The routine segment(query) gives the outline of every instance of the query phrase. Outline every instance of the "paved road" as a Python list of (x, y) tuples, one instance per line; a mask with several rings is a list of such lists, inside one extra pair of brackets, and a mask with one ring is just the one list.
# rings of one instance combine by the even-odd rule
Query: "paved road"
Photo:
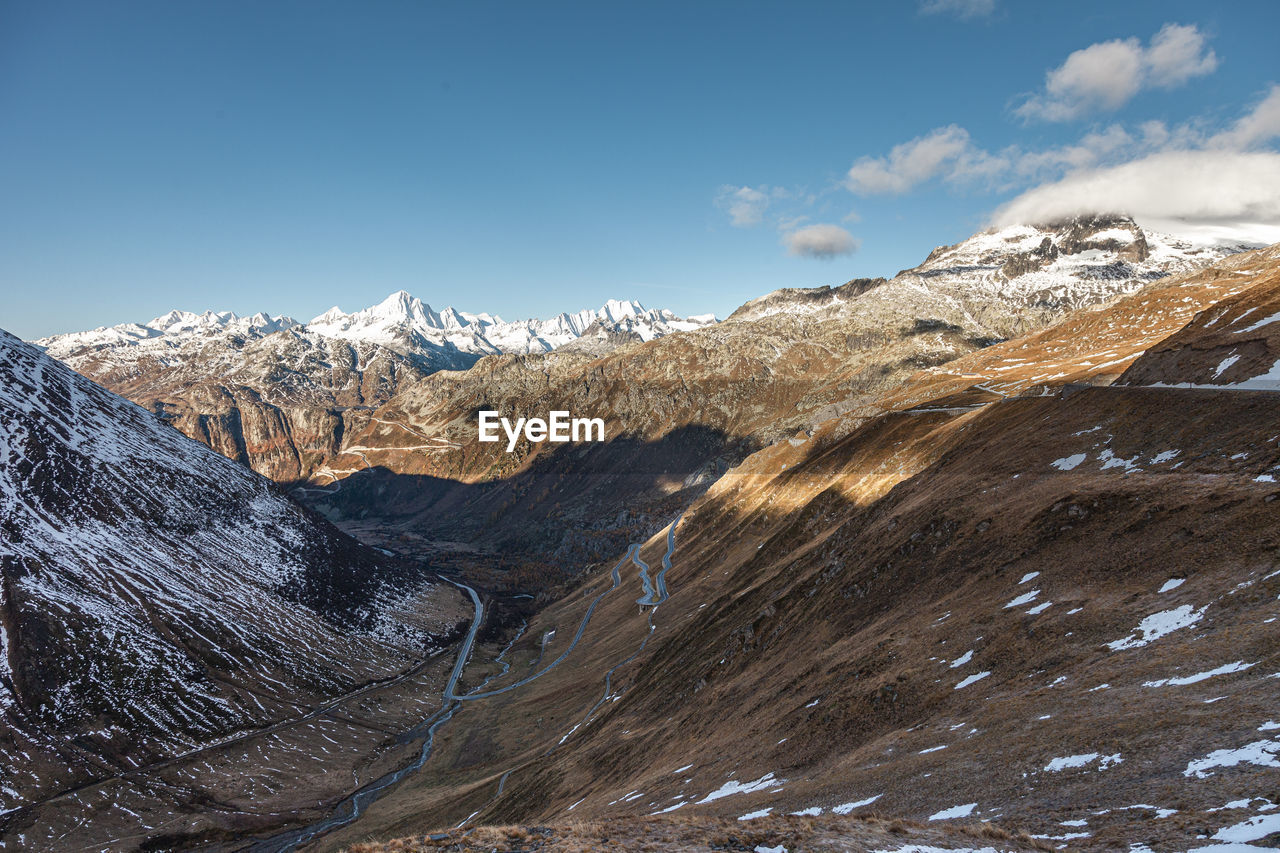
[(623, 564), (637, 552), (640, 546), (635, 543), (629, 547), (626, 555), (612, 569), (612, 585), (593, 599), (576, 632), (567, 649), (556, 659), (539, 671), (519, 681), (495, 690), (458, 695), (452, 692), (453, 684), (448, 687), (445, 694), (447, 700), (470, 701), (486, 698), (505, 693), (527, 684), (541, 677), (564, 661), (575, 648), (582, 636), (599, 602), (610, 592), (618, 588), (621, 583), (620, 570)]
[(443, 707), (407, 735), (414, 737), (426, 735), (416, 759), (407, 766), (379, 778), (343, 800), (329, 817), (303, 828), (286, 832), (253, 844), (247, 848), (252, 853), (286, 853), (318, 836), (350, 823), (359, 818), (367, 807), (381, 796), (388, 789), (425, 764), (433, 749), (435, 732), (445, 723), (449, 721), (460, 706), (451, 697), (473, 647), (484, 613), (483, 603), (474, 589), (464, 584), (442, 578), (467, 592), (474, 605), (474, 617), (447, 683)]
[[(431, 754), (435, 732), (451, 719), (464, 701), (472, 701), (505, 693), (532, 682), (563, 662), (578, 644), (599, 602), (608, 594), (621, 585), (621, 567), (629, 560), (638, 560), (639, 544), (632, 544), (611, 571), (611, 586), (593, 599), (568, 648), (554, 661), (535, 674), (500, 689), (458, 695), (456, 688), (473, 648), (484, 614), (484, 604), (474, 589), (456, 581), (448, 581), (467, 592), (472, 601), (475, 615), (445, 688), (442, 708), (409, 733), (409, 737), (425, 736), (424, 742), (417, 757), (412, 763), (369, 784), (342, 801), (328, 818), (300, 829), (287, 832), (254, 844), (247, 849), (252, 853), (286, 853), (323, 834), (353, 822), (361, 816), (366, 808), (390, 788), (423, 766)], [(655, 580), (660, 596), (654, 607), (668, 598), (665, 577), (675, 545), (674, 531), (681, 518), (677, 517), (668, 530), (667, 549), (663, 557), (663, 568)], [(649, 616), (649, 630), (638, 651), (606, 673), (606, 691), (615, 669), (634, 658), (642, 651), (654, 629), (651, 610)], [(500, 779), (499, 796), (506, 781), (509, 771)], [(591, 708), (588, 719), (604, 701)]]

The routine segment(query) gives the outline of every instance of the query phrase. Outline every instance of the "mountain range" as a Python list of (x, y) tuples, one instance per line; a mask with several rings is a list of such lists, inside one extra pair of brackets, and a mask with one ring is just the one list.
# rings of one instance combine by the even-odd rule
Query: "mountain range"
[(681, 320), (668, 310), (646, 309), (637, 302), (610, 301), (598, 310), (559, 315), (551, 319), (507, 323), (489, 314), (465, 314), (450, 308), (438, 312), (401, 290), (373, 307), (345, 315), (336, 307), (307, 323), (261, 314), (243, 318), (229, 312), (171, 312), (144, 324), (127, 324), (41, 339), (34, 343), (90, 378), (165, 416), (181, 431), (279, 481), (305, 480), (341, 446), (343, 436), (367, 421), (369, 411), (389, 400), (403, 383), (443, 370), (466, 369), (486, 355), (543, 353), (571, 345), (597, 353), (630, 341), (643, 341), (715, 322), (711, 315)]
[[(301, 327), (286, 318), (172, 314), (142, 326), (26, 344), (0, 335), (0, 524), (4, 524), (1, 694), (7, 728), (0, 847), (27, 850), (211, 850), (652, 849), (962, 851), (1264, 849), (1280, 835), (1279, 803), (1264, 775), (1277, 765), (1280, 436), (1280, 248), (1198, 247), (1148, 231), (1123, 216), (1097, 216), (983, 232), (889, 278), (767, 293), (717, 323), (656, 317), (627, 302), (550, 326), (499, 333), (497, 318), (431, 309), (403, 294), (355, 315), (332, 311)], [(587, 445), (519, 444), (513, 454), (475, 440), (478, 408), (521, 414), (560, 408), (605, 419), (609, 441)], [(434, 361), (480, 334), (493, 347), (462, 370)]]
[(175, 310), (144, 324), (131, 323), (51, 336), (34, 342), (56, 357), (77, 365), (90, 361), (93, 356), (106, 356), (123, 363), (155, 358), (172, 363), (193, 357), (183, 350), (191, 343), (225, 338), (232, 344), (284, 332), (381, 346), (428, 366), (444, 364), (463, 369), (485, 354), (549, 352), (593, 333), (611, 332), (634, 335), (637, 340), (649, 340), (674, 331), (688, 330), (716, 322), (712, 314), (682, 319), (666, 309), (645, 309), (639, 302), (610, 300), (599, 309), (560, 314), (548, 320), (505, 321), (491, 314), (470, 314), (448, 307), (438, 312), (404, 290), (393, 293), (377, 305), (348, 314), (336, 306), (304, 324), (286, 316), (270, 316), (260, 313), (244, 318), (232, 312), (207, 311), (201, 314)]

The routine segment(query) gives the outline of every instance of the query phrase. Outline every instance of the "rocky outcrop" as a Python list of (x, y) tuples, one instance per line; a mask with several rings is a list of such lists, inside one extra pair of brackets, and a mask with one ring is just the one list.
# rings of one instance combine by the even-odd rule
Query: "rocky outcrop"
[(183, 433), (277, 481), (289, 483), (304, 479), (338, 451), (347, 433), (362, 426), (371, 409), (389, 400), (402, 380), (426, 375), (435, 365), (372, 343), (334, 340), (292, 330), (255, 337), (224, 333), (185, 341), (163, 356), (116, 350), (80, 350), (62, 357), (80, 372), (160, 415)]

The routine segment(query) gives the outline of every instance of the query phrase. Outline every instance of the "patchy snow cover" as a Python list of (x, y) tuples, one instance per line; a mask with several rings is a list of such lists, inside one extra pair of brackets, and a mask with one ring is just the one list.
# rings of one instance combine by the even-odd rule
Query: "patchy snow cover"
[(1177, 608), (1153, 614), (1143, 619), (1136, 629), (1133, 635), (1106, 644), (1114, 651), (1142, 647), (1174, 631), (1194, 625), (1202, 619), (1207, 606), (1196, 610), (1190, 605), (1183, 605)]
[(949, 668), (957, 668), (966, 664), (972, 660), (974, 652), (973, 650), (969, 650), (959, 657), (950, 663)]
[(1136, 454), (1130, 458), (1125, 458), (1117, 457), (1110, 449), (1103, 449), (1099, 455), (1099, 461), (1102, 462), (1102, 470), (1107, 470), (1118, 467), (1123, 467), (1127, 472), (1137, 470), (1141, 470), (1136, 463), (1141, 457), (1141, 454)]
[(1231, 664), (1227, 664), (1214, 669), (1183, 677), (1176, 677), (1144, 682), (1144, 687), (1183, 686), (1200, 682), (1215, 676), (1243, 671), (1255, 666), (1257, 662), (1245, 664), (1242, 660)]
[(1215, 371), (1212, 378), (1216, 379), (1240, 359), (1240, 355), (1232, 355), (1225, 358), (1220, 362)]
[(739, 794), (750, 793), (779, 785), (787, 780), (775, 778), (774, 772), (770, 772), (754, 781), (745, 783), (734, 780), (729, 781), (697, 802), (697, 804), (702, 804), (733, 795)]
[(995, 848), (988, 846), (980, 848), (942, 848), (929, 845), (910, 844), (891, 850), (877, 850), (872, 853), (1002, 853)]
[(1059, 772), (1063, 770), (1085, 766), (1097, 761), (1099, 762), (1098, 770), (1104, 770), (1116, 764), (1122, 763), (1123, 759), (1119, 753), (1111, 755), (1102, 755), (1098, 753), (1083, 754), (1054, 758), (1042, 769), (1047, 772)]
[(1280, 760), (1277, 760), (1277, 753), (1280, 753), (1280, 740), (1260, 740), (1235, 749), (1225, 749), (1215, 750), (1205, 757), (1189, 762), (1183, 776), (1202, 778), (1213, 775), (1210, 771), (1217, 768), (1232, 767), (1243, 764), (1271, 767), (1280, 767)]
[(1029, 592), (1019, 596), (1004, 605), (1004, 609), (1008, 609), (1020, 606), (1031, 602), (1039, 595), (1040, 589), (1034, 589)]
[(1269, 325), (1280, 319), (1280, 313), (1277, 313), (1260, 320), (1245, 328), (1234, 332), (1236, 334), (1244, 334), (1259, 330), (1264, 326)]
[(967, 677), (957, 684), (953, 689), (958, 690), (966, 687), (990, 675), (991, 671), (984, 671)]
[(1026, 611), (1027, 615), (1038, 615), (1051, 607), (1053, 602), (1049, 601), (1046, 601)]
[(738, 821), (746, 821), (766, 817), (773, 811), (773, 807), (768, 807), (763, 809), (751, 812), (738, 817)]
[(977, 806), (976, 802), (972, 803), (954, 806), (937, 812), (932, 815), (927, 819), (930, 821), (956, 819), (967, 817), (971, 815)]
[(883, 796), (883, 794), (878, 794), (868, 798), (854, 802), (845, 803), (831, 808), (832, 813), (839, 815), (846, 815), (859, 808), (870, 805), (875, 802)]
[(1040, 576), (1040, 571), (1034, 571), (1025, 574), (1018, 582), (1019, 585), (1024, 584)]
[(1069, 471), (1074, 469), (1086, 460), (1088, 454), (1082, 453), (1079, 453), (1058, 459), (1051, 463), (1051, 466), (1063, 471)]
[(1259, 840), (1276, 832), (1280, 832), (1280, 814), (1269, 814), (1256, 816), (1236, 824), (1220, 829), (1212, 835), (1212, 840), (1227, 842), (1246, 842)]
[(1160, 593), (1166, 593), (1182, 585), (1186, 580), (1182, 578), (1171, 578), (1162, 585), (1158, 591)]

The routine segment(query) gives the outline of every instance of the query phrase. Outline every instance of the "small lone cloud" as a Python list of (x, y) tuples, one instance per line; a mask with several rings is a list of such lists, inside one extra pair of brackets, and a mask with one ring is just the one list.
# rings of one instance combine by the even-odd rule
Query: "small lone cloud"
[(840, 256), (851, 254), (859, 248), (859, 241), (843, 228), (832, 224), (815, 224), (787, 232), (782, 239), (790, 255), (828, 260)]
[(951, 14), (962, 19), (968, 19), (991, 16), (995, 9), (995, 0), (924, 0), (920, 4), (920, 13), (928, 15), (937, 14)]

